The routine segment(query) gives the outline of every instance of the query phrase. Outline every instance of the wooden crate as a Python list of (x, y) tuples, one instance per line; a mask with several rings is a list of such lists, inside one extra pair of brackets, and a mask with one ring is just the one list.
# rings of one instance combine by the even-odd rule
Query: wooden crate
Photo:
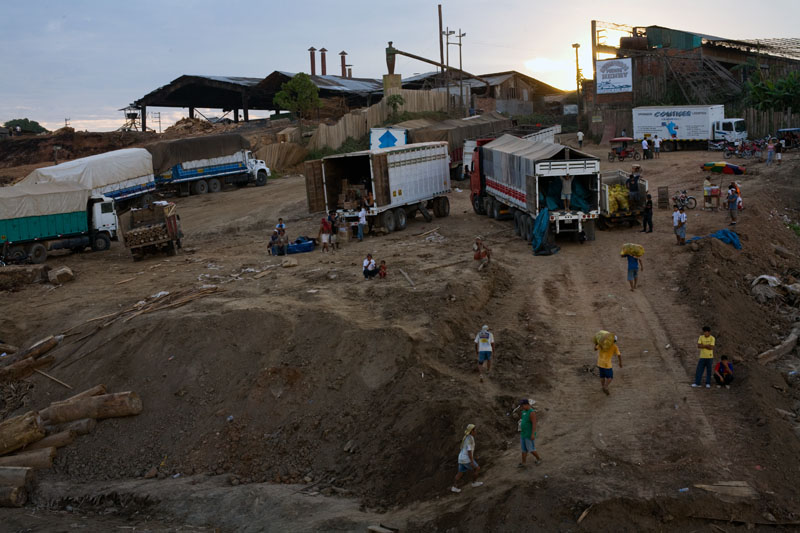
[(669, 186), (659, 186), (657, 190), (658, 192), (657, 203), (658, 209), (664, 208), (668, 209), (672, 206), (670, 206)]

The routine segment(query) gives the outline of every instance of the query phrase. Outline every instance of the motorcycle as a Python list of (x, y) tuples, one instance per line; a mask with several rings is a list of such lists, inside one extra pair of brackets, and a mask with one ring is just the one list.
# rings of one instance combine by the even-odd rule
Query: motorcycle
[(688, 194), (686, 190), (683, 190), (676, 194), (672, 196), (673, 204), (678, 206), (679, 208), (682, 207), (690, 209), (695, 209), (697, 205), (697, 201), (695, 197)]

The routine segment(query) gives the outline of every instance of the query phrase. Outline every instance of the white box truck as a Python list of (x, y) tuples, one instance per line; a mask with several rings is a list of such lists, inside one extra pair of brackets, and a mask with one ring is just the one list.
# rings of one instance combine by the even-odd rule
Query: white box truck
[(428, 222), (432, 219), (431, 210), (436, 217), (448, 217), (450, 208), (447, 195), (451, 189), (448, 159), (448, 144), (444, 142), (426, 142), (385, 149), (372, 150), (335, 155), (304, 163), (309, 213), (338, 211), (349, 223), (357, 223), (358, 215), (362, 205), (366, 204), (368, 226), (384, 227), (388, 232), (403, 230), (418, 210)]
[(722, 140), (734, 142), (743, 140), (747, 138), (746, 124), (743, 118), (724, 118), (724, 105), (653, 106), (637, 107), (633, 109), (633, 137), (638, 141), (645, 139), (652, 140), (656, 135), (664, 141), (661, 146), (662, 151), (685, 148), (698, 148), (707, 149), (707, 141)]

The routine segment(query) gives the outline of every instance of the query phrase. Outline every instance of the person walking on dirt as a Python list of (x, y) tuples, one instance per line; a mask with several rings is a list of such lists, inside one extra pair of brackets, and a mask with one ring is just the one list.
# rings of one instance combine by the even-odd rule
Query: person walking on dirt
[(537, 417), (536, 412), (531, 405), (531, 401), (523, 398), (520, 402), (521, 409), (520, 430), (521, 454), (521, 461), (517, 467), (525, 467), (528, 452), (535, 458), (535, 466), (541, 464), (542, 460), (535, 448), (535, 441), (537, 422)]
[(653, 232), (653, 205), (652, 198), (651, 194), (647, 194), (646, 199), (645, 206), (643, 212), (643, 228), (640, 232), (646, 232), (648, 233)]
[(364, 232), (364, 228), (367, 224), (367, 220), (366, 218), (367, 214), (366, 210), (363, 205), (359, 211), (358, 218), (359, 216), (358, 225), (358, 233), (357, 235), (359, 242), (363, 242)]
[(461, 489), (457, 487), (459, 480), (463, 477), (464, 473), (472, 471), (473, 480), (470, 486), (475, 487), (483, 486), (483, 482), (477, 481), (480, 468), (474, 457), (475, 447), (475, 424), (468, 424), (461, 442), (460, 452), (458, 458), (458, 471), (455, 477), (453, 485), (451, 487), (451, 491), (455, 493), (460, 493)]
[(594, 350), (598, 351), (597, 365), (601, 382), (602, 390), (606, 395), (610, 395), (609, 387), (613, 377), (612, 359), (615, 354), (618, 357), (619, 367), (622, 368), (621, 354), (616, 342), (617, 340), (615, 335), (614, 342), (606, 349), (602, 348), (599, 344), (595, 343)]
[(732, 363), (729, 362), (727, 356), (723, 355), (720, 361), (714, 370), (714, 379), (717, 385), (717, 389), (724, 385), (724, 386), (729, 389), (734, 377)]
[(687, 215), (684, 212), (684, 206), (679, 207), (674, 204), (673, 221), (673, 228), (677, 241), (677, 245), (685, 245)]
[(481, 236), (477, 236), (473, 245), (473, 254), (474, 260), (479, 261), (478, 270), (482, 270), (485, 266), (489, 264), (491, 260), (491, 251), (482, 241)]
[(576, 135), (579, 147), (579, 149), (582, 148), (584, 136), (584, 134), (582, 131), (578, 131)]
[(483, 381), (482, 368), (485, 361), (486, 364), (486, 374), (490, 373), (491, 369), (491, 361), (494, 349), (494, 336), (489, 330), (488, 325), (483, 325), (481, 329), (476, 336), (474, 341), (475, 343), (476, 353), (478, 357), (478, 371), (481, 383)]
[(704, 371), (706, 374), (706, 388), (711, 388), (711, 379), (714, 353), (715, 339), (711, 334), (711, 328), (708, 326), (703, 326), (703, 334), (699, 337), (697, 346), (700, 351), (698, 363), (696, 369), (695, 380), (691, 386), (696, 388), (701, 386), (701, 382)]
[(570, 206), (572, 191), (572, 176), (568, 174), (560, 177), (562, 185), (561, 194), (561, 198), (564, 204), (564, 209), (566, 213), (570, 212)]
[(655, 135), (653, 141), (653, 150), (655, 159), (659, 159), (660, 157), (660, 148), (662, 140), (657, 136), (659, 135)]
[(622, 257), (627, 258), (627, 264), (628, 268), (627, 273), (627, 279), (631, 287), (631, 291), (635, 291), (637, 287), (638, 283), (638, 277), (640, 269), (643, 270), (643, 263), (641, 258), (631, 255), (627, 254)]
[(329, 251), (329, 245), (330, 241), (331, 229), (330, 222), (325, 218), (321, 219), (318, 237), (321, 240), (322, 246), (321, 252), (323, 253)]
[(729, 225), (737, 225), (738, 209), (738, 203), (739, 197), (735, 188), (729, 188), (728, 191), (726, 200), (727, 202), (729, 214), (731, 221)]

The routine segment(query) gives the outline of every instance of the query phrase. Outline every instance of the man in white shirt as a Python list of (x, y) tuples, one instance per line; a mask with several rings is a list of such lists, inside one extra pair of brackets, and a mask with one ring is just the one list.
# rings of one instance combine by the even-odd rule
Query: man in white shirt
[(582, 131), (578, 131), (576, 136), (578, 142), (579, 148), (582, 148), (583, 141), (584, 137), (584, 133)]
[(363, 241), (363, 233), (364, 227), (367, 223), (366, 217), (367, 213), (365, 207), (362, 206), (359, 212), (358, 231), (358, 238), (359, 242)]
[(685, 245), (686, 227), (687, 216), (684, 212), (684, 208), (675, 205), (673, 215), (673, 228), (677, 241), (677, 245)]
[(491, 363), (494, 347), (494, 339), (493, 335), (489, 330), (488, 325), (483, 325), (480, 331), (476, 336), (474, 341), (478, 358), (478, 370), (480, 381), (483, 381), (482, 368), (485, 361), (486, 364), (486, 372), (489, 373), (491, 369)]
[(572, 190), (572, 177), (568, 174), (560, 177), (562, 183), (561, 196), (562, 201), (563, 199), (565, 213), (570, 211), (570, 206)]
[(660, 156), (660, 148), (662, 140), (657, 136), (659, 135), (655, 135), (653, 140), (653, 144), (654, 156), (657, 160)]
[(465, 472), (471, 471), (473, 475), (472, 487), (478, 487), (483, 485), (483, 482), (476, 481), (480, 468), (474, 457), (475, 443), (475, 424), (468, 424), (462, 439), (460, 452), (458, 458), (458, 471), (455, 477), (454, 483), (451, 487), (451, 491), (455, 493), (460, 493), (461, 489), (457, 487), (457, 483), (463, 476)]
[(642, 157), (644, 158), (642, 159), (648, 159), (649, 153), (649, 145), (647, 139), (643, 139), (641, 143), (643, 153)]

